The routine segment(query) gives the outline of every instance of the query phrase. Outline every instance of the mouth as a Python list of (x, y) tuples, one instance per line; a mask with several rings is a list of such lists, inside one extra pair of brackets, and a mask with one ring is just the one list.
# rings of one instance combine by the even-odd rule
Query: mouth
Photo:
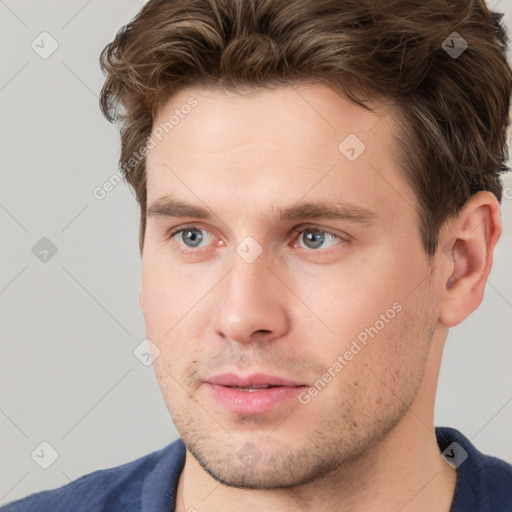
[(274, 386), (268, 385), (270, 386), (248, 386), (244, 387), (234, 386), (225, 386), (227, 387), (241, 391), (251, 392), (255, 392), (262, 389), (269, 389), (279, 387), (281, 386)]
[(235, 374), (218, 374), (207, 379), (208, 383), (225, 386), (226, 387), (260, 389), (272, 387), (296, 387), (306, 385), (305, 383), (301, 383), (290, 379), (279, 376), (266, 374), (254, 374), (246, 376), (239, 376)]
[(308, 387), (308, 385), (278, 376), (272, 375), (257, 374), (243, 377), (232, 374), (223, 374), (209, 378), (205, 383), (209, 390), (211, 397), (227, 411), (242, 414), (261, 414), (293, 403), (299, 393)]

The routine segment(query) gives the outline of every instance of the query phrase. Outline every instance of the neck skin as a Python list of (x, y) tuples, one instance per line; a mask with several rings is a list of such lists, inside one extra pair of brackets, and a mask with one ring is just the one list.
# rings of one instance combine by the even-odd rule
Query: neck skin
[(303, 486), (288, 489), (262, 490), (232, 488), (219, 483), (208, 474), (188, 451), (184, 468), (179, 479), (176, 500), (176, 512), (185, 512), (204, 509), (213, 512), (276, 510), (287, 511), (361, 512), (371, 510), (382, 512), (432, 512), (449, 512), (456, 484), (456, 472), (442, 459), (435, 435), (433, 419), (435, 395), (443, 347), (447, 329), (438, 325), (438, 331), (434, 336), (422, 382), (412, 406), (396, 427), (380, 442), (361, 457), (343, 468)]

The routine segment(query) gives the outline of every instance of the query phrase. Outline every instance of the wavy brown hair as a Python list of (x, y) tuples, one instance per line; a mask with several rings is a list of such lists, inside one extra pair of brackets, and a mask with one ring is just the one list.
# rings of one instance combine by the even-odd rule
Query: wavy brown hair
[[(282, 0), (150, 0), (129, 24), (123, 27), (101, 53), (100, 64), (106, 78), (100, 97), (101, 110), (108, 120), (119, 124), (122, 146), (119, 164), (126, 179), (133, 188), (141, 208), (140, 247), (143, 251), (147, 203), (145, 158), (137, 158), (151, 134), (155, 118), (166, 101), (179, 90), (188, 87), (220, 87), (234, 91), (249, 87), (259, 88), (302, 83), (325, 83), (365, 108), (372, 97), (387, 97), (393, 105), (400, 151), (398, 158), (405, 176), (418, 198), (420, 231), (424, 248), (428, 256), (436, 253), (439, 230), (447, 218), (456, 215), (471, 196), (481, 190), (491, 191), (501, 202), (502, 187), (500, 173), (507, 170), (507, 133), (512, 77), (505, 55), (507, 38), (499, 15), (488, 10), (485, 0)], [(460, 34), (469, 47), (454, 59), (443, 47), (443, 42), (454, 32)]]

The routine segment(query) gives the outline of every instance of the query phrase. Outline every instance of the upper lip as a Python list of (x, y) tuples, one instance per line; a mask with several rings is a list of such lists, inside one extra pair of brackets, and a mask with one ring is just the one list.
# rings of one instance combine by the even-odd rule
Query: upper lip
[(271, 386), (296, 387), (305, 385), (279, 376), (262, 374), (254, 374), (246, 376), (240, 376), (233, 374), (220, 374), (209, 378), (205, 381), (211, 384), (234, 387), (260, 387)]

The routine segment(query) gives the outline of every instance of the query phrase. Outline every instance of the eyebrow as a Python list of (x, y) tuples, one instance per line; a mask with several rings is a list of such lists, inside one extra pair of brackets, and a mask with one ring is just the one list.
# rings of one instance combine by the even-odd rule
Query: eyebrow
[[(305, 202), (280, 209), (279, 214), (280, 220), (287, 220), (296, 221), (310, 219), (342, 220), (365, 224), (370, 224), (375, 221), (378, 217), (376, 213), (370, 210), (360, 206), (340, 201), (340, 202), (313, 201), (311, 202)], [(163, 217), (171, 217), (175, 218), (186, 217), (201, 219), (210, 219), (215, 216), (209, 209), (201, 206), (197, 206), (178, 201), (168, 197), (162, 197), (151, 204), (147, 209), (147, 216), (152, 218)]]

